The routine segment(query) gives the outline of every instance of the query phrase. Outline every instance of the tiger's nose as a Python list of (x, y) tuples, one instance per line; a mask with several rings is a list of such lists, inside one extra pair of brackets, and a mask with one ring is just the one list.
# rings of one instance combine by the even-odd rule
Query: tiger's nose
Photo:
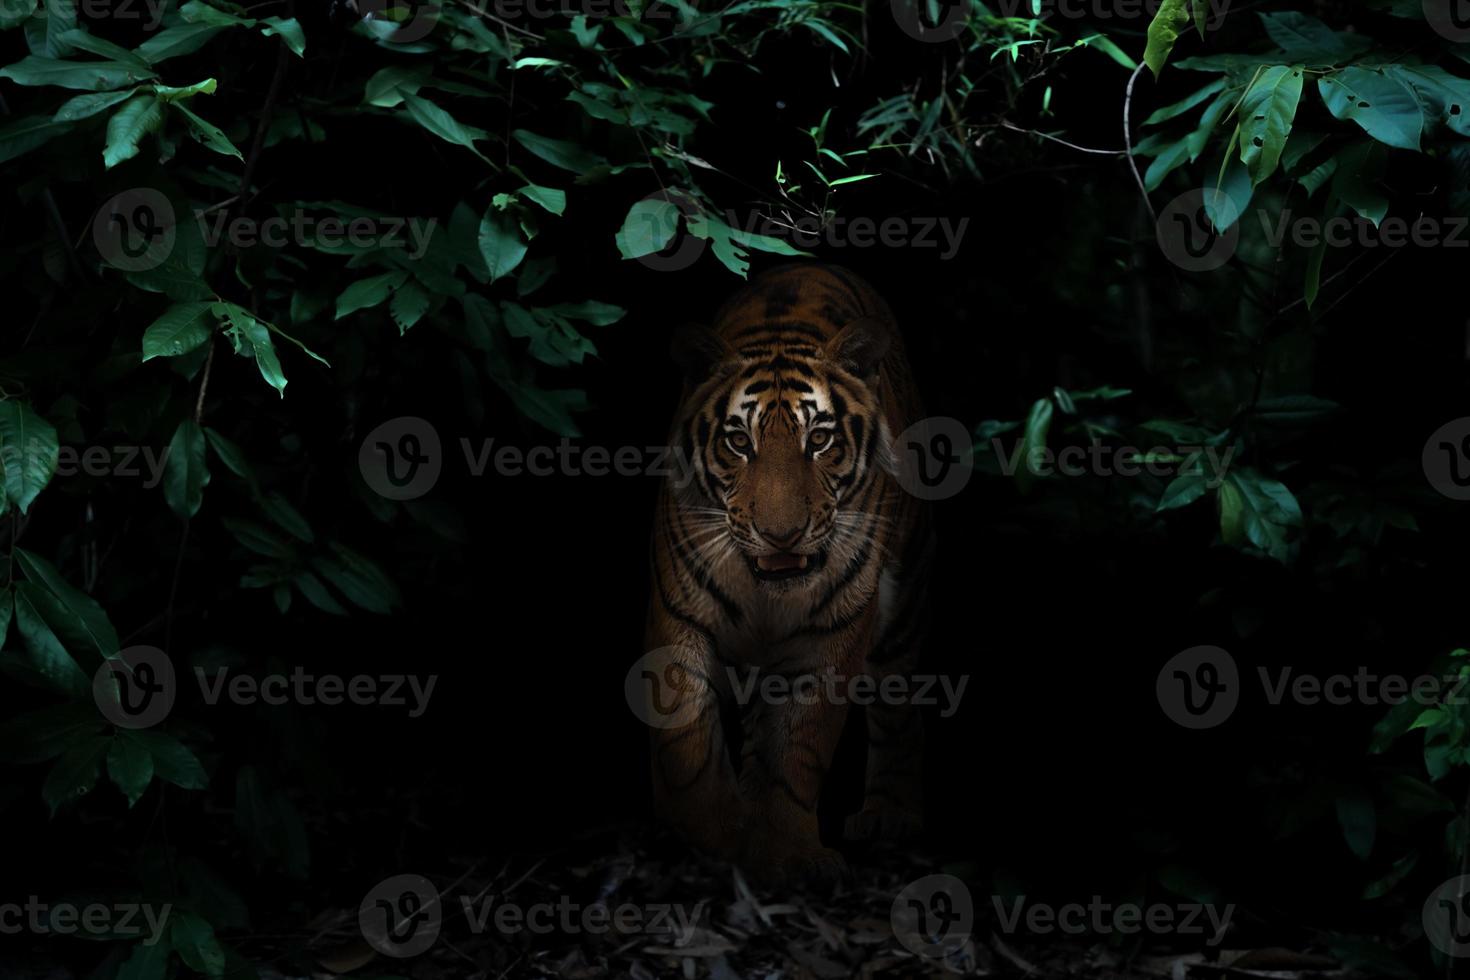
[(756, 527), (760, 534), (768, 543), (780, 549), (787, 550), (796, 544), (804, 534), (805, 527), (798, 527), (780, 532), (774, 532)]

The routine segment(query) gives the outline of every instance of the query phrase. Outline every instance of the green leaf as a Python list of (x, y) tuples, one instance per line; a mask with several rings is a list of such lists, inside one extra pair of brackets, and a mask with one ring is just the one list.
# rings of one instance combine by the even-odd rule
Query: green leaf
[(429, 310), (433, 303), (433, 296), (415, 280), (409, 280), (393, 292), (390, 304), (390, 315), (402, 334), (415, 325)]
[(581, 174), (608, 163), (605, 159), (586, 150), (579, 144), (545, 137), (523, 129), (517, 129), (512, 132), (513, 138), (532, 154), (553, 165), (572, 172)]
[(0, 70), (0, 76), (23, 86), (51, 86), (77, 90), (99, 92), (130, 86), (157, 77), (153, 72), (140, 69), (133, 65), (115, 61), (99, 61), (93, 62), (65, 61), (50, 57), (32, 54)]
[(186, 519), (193, 517), (201, 507), (203, 490), (211, 478), (206, 465), (206, 443), (202, 428), (191, 418), (186, 418), (178, 427), (170, 443), (163, 478), (163, 492), (168, 505), (176, 514)]
[(209, 977), (222, 977), (225, 966), (225, 955), (209, 923), (197, 914), (186, 911), (176, 911), (170, 922), (169, 933), (170, 943), (190, 969)]
[(143, 361), (161, 356), (180, 356), (198, 348), (209, 340), (215, 327), (215, 320), (212, 314), (213, 303), (208, 302), (176, 303), (146, 329), (142, 341)]
[(102, 660), (112, 657), (120, 648), (118, 635), (104, 609), (95, 599), (70, 584), (49, 561), (25, 549), (15, 548), (14, 555), (16, 563), (28, 582), (37, 586), (44, 592), (33, 596), (49, 624), (73, 650), (85, 650), (100, 665)]
[(261, 498), (260, 505), (266, 516), (275, 524), (303, 542), (310, 543), (314, 540), (314, 534), (304, 516), (278, 492), (271, 491)]
[(38, 675), (55, 690), (74, 697), (85, 697), (91, 686), (90, 679), (64, 647), (38, 607), (38, 602), (45, 603), (41, 588), (27, 581), (15, 585), (15, 606), (14, 621), (22, 639), (28, 662)]
[(116, 975), (116, 980), (166, 980), (168, 959), (172, 949), (166, 936), (155, 942), (151, 943), (141, 940), (133, 946), (128, 958), (122, 963)]
[(1338, 797), (1336, 801), (1336, 808), (1339, 824), (1351, 852), (1361, 860), (1367, 860), (1371, 854), (1376, 834), (1377, 825), (1376, 812), (1372, 799), (1363, 791), (1355, 790)]
[(85, 94), (73, 97), (59, 107), (53, 117), (56, 122), (73, 122), (92, 117), (119, 103), (124, 101), (134, 95), (137, 89), (127, 89), (121, 91)]
[(287, 540), (267, 528), (252, 522), (226, 517), (222, 517), (221, 522), (244, 547), (259, 554), (274, 558), (291, 558), (293, 554), (292, 547)]
[(1147, 126), (1156, 124), (1176, 117), (1204, 102), (1216, 93), (1224, 89), (1227, 83), (1226, 79), (1220, 78), (1196, 91), (1182, 100), (1166, 107), (1157, 110), (1144, 120), (1142, 125)]
[(1424, 120), (1423, 109), (1413, 90), (1401, 80), (1382, 71), (1356, 67), (1349, 67), (1318, 79), (1319, 91), (1327, 108), (1336, 118), (1355, 122), (1371, 137), (1390, 146), (1419, 151)]
[(1439, 708), (1430, 708), (1420, 713), (1408, 727), (1408, 731), (1430, 728), (1448, 721), (1449, 717), (1445, 711)]
[(417, 124), (433, 135), (444, 141), (467, 148), (486, 163), (490, 162), (475, 145), (475, 140), (489, 140), (489, 134), (483, 130), (463, 124), (456, 120), (446, 111), (430, 101), (410, 92), (399, 90), (407, 113)]
[(263, 35), (279, 37), (291, 52), (299, 57), (303, 57), (306, 49), (306, 38), (300, 23), (294, 18), (284, 18), (274, 16), (262, 19), (260, 30)]
[(1151, 163), (1144, 175), (1144, 185), (1146, 190), (1151, 192), (1159, 187), (1168, 174), (1188, 160), (1190, 155), (1188, 139), (1180, 139), (1163, 149)]
[(61, 806), (88, 794), (95, 785), (99, 776), (101, 764), (111, 740), (104, 736), (92, 735), (74, 745), (62, 754), (48, 774), (42, 788), (42, 796), (53, 816)]
[(1031, 454), (1045, 449), (1054, 411), (1052, 398), (1041, 398), (1034, 402), (1028, 414), (1023, 431), (1023, 435), (1015, 451), (1016, 466), (1014, 476), (1018, 490), (1024, 495), (1029, 492), (1038, 474), (1032, 471), (1029, 461)]
[(680, 210), (672, 201), (657, 199), (643, 199), (634, 203), (626, 215), (622, 226), (615, 236), (615, 242), (623, 259), (634, 259), (660, 252), (672, 242), (677, 231), (680, 219)]
[(428, 73), (423, 67), (411, 66), (389, 66), (378, 71), (366, 82), (364, 94), (363, 104), (385, 108), (392, 108), (401, 104), (405, 93), (414, 94), (429, 81)]
[(329, 614), (343, 616), (347, 615), (347, 610), (334, 598), (326, 587), (316, 575), (306, 570), (300, 570), (293, 575), (292, 582), (306, 599), (315, 607)]
[(1441, 125), (1462, 136), (1470, 136), (1470, 80), (1453, 75), (1434, 65), (1391, 65), (1383, 67), (1384, 74), (1408, 85), (1419, 97), (1425, 108), (1431, 111), (1431, 115), (1425, 121)]
[(186, 86), (178, 87), (159, 85), (155, 84), (152, 89), (160, 100), (166, 102), (174, 102), (190, 98), (199, 94), (213, 94), (217, 89), (217, 80), (213, 78), (208, 78), (203, 81)]
[(517, 193), (532, 201), (550, 213), (559, 216), (563, 215), (566, 204), (566, 195), (564, 191), (533, 184), (527, 184), (519, 189)]
[(20, 118), (0, 128), (0, 164), (17, 158), (45, 144), (55, 137), (71, 130), (71, 126), (43, 115)]
[[(1341, 150), (1335, 158), (1339, 162), (1334, 172), (1329, 207), (1338, 200), (1346, 204), (1362, 217), (1378, 226), (1387, 213), (1389, 205), (1388, 197), (1378, 188), (1386, 168), (1386, 150), (1382, 144), (1366, 140), (1362, 140)], [(1327, 212), (1323, 215), (1330, 218), (1333, 213)]]
[(352, 283), (337, 297), (335, 318), (339, 320), (346, 316), (364, 309), (369, 309), (380, 305), (388, 299), (391, 292), (401, 286), (407, 280), (408, 274), (402, 271), (392, 271)]
[(223, 27), (204, 23), (184, 23), (171, 26), (150, 37), (134, 50), (152, 65), (168, 59), (193, 53), (203, 48)]
[(1241, 104), (1240, 154), (1254, 185), (1258, 185), (1276, 170), (1292, 126), (1302, 90), (1303, 72), (1299, 67), (1273, 66), (1264, 70), (1244, 95)]
[(1371, 41), (1361, 35), (1334, 32), (1319, 20), (1296, 11), (1259, 14), (1263, 26), (1270, 37), (1292, 62), (1315, 64), (1335, 64), (1362, 53), (1371, 47)]
[(390, 613), (401, 604), (401, 597), (397, 588), (384, 572), (375, 563), (335, 542), (328, 544), (333, 556), (319, 556), (311, 561), (312, 567), (324, 577), (354, 604), (368, 611), (385, 615)]
[(37, 0), (9, 0), (0, 6), (0, 30), (8, 30), (20, 25), (31, 17), (37, 9)]
[(1144, 61), (1157, 79), (1180, 34), (1190, 23), (1186, 0), (1162, 0), (1147, 30), (1147, 43), (1144, 55)]
[(0, 727), (0, 741), (5, 747), (7, 761), (16, 764), (33, 764), (58, 757), (69, 748), (94, 735), (101, 734), (111, 726), (100, 714), (89, 696), (85, 701), (75, 701), (11, 716)]
[(243, 154), (220, 129), (199, 116), (182, 103), (174, 103), (175, 107), (187, 120), (190, 134), (194, 139), (215, 152), (243, 160)]
[(283, 397), (287, 380), (283, 374), (267, 327), (248, 312), (235, 304), (217, 303), (211, 308), (215, 314), (228, 324), (226, 332), (234, 344), (236, 352), (253, 357), (262, 376)]
[(492, 282), (507, 275), (515, 269), (525, 257), (528, 247), (522, 236), (520, 225), (513, 215), (506, 211), (498, 210), (491, 204), (481, 219), (478, 236), (479, 249), (489, 271)]
[(146, 749), (124, 731), (119, 731), (113, 738), (107, 754), (107, 769), (112, 782), (124, 793), (130, 808), (136, 804), (152, 781), (154, 770), (153, 759)]
[(1156, 508), (1156, 512), (1183, 507), (1202, 497), (1208, 490), (1208, 480), (1203, 475), (1191, 474), (1178, 476), (1166, 487)]
[(204, 432), (208, 443), (223, 464), (232, 472), (253, 485), (257, 481), (253, 469), (239, 446), (212, 428), (205, 427)]
[(751, 249), (792, 256), (809, 255), (779, 239), (746, 231), (730, 226), (717, 216), (707, 213), (703, 213), (688, 218), (688, 230), (693, 236), (711, 241), (714, 254), (731, 272), (743, 278), (749, 270), (748, 255)]
[(1218, 489), (1221, 531), (1224, 541), (1233, 547), (1255, 546), (1275, 560), (1285, 563), (1288, 557), (1288, 529), (1302, 526), (1302, 517), (1299, 505), (1289, 489), (1279, 482), (1265, 477), (1250, 469), (1237, 469), (1230, 472)]
[(59, 457), (59, 445), (56, 430), (25, 403), (12, 398), (0, 402), (0, 475), (3, 479), (4, 505), (16, 505), (23, 515), (55, 473)]
[[(178, 302), (191, 302), (211, 298), (215, 294), (202, 278), (207, 259), (207, 248), (198, 220), (179, 220), (173, 224), (174, 237), (170, 248), (166, 237), (156, 239), (150, 246), (150, 258), (160, 263), (152, 268), (126, 273), (127, 281), (145, 291), (161, 293)], [(191, 207), (183, 213), (192, 215)], [(157, 254), (157, 249), (167, 249), (161, 254)]]
[(1104, 54), (1116, 63), (1130, 71), (1136, 70), (1138, 63), (1119, 47), (1115, 42), (1103, 35), (1099, 34), (1078, 39), (1077, 46), (1096, 50)]
[[(1416, 850), (1396, 860), (1388, 872), (1365, 887), (1361, 895), (1364, 900), (1373, 900), (1382, 897), (1392, 891), (1414, 868), (1418, 864), (1419, 854)], [(1410, 972), (1411, 977), (1416, 975)]]
[(135, 740), (152, 757), (155, 773), (159, 779), (185, 789), (205, 789), (208, 784), (208, 777), (197, 757), (174, 736), (155, 729), (142, 729), (127, 732), (125, 737)]

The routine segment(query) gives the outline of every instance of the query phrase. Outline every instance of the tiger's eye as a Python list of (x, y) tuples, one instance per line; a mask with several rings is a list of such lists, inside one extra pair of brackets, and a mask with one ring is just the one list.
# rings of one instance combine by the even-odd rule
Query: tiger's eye
[(730, 446), (738, 452), (745, 452), (749, 450), (751, 446), (751, 441), (748, 435), (743, 432), (732, 432), (727, 437)]
[(808, 445), (812, 448), (819, 449), (828, 445), (831, 440), (831, 431), (824, 429), (817, 429), (812, 432), (808, 439)]

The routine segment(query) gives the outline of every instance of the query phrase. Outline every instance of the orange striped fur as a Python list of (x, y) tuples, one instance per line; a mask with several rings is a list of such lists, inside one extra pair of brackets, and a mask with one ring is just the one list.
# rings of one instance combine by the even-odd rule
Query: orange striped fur
[[(809, 704), (748, 698), (731, 708), (732, 697), (751, 676), (909, 674), (917, 658), (932, 545), (926, 511), (895, 482), (892, 438), (923, 415), (889, 306), (865, 283), (841, 268), (803, 263), (775, 268), (755, 279), (721, 308), (711, 329), (684, 332), (674, 349), (687, 374), (672, 438), (693, 466), (693, 480), (666, 483), (660, 495), (652, 549), (653, 581), (645, 649), (674, 648), (679, 668), (675, 694), (693, 720), (679, 728), (653, 730), (652, 757), (656, 801), (662, 813), (690, 840), (768, 879), (831, 878), (846, 868), (840, 855), (820, 842), (816, 817), (819, 794), (847, 714), (846, 700), (821, 697)], [(845, 824), (849, 839), (904, 835), (921, 828), (920, 722), (912, 706), (868, 706), (869, 753), (865, 803)], [(740, 734), (724, 729), (721, 708), (740, 717)]]

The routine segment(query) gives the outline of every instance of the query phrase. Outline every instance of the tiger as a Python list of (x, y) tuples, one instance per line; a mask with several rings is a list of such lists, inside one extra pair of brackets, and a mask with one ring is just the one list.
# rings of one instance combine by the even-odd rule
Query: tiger
[[(873, 288), (843, 267), (793, 263), (759, 274), (719, 309), (711, 325), (676, 330), (672, 354), (683, 372), (683, 390), (668, 443), (688, 468), (683, 478), (662, 481), (654, 520), (645, 655), (662, 658), (646, 676), (663, 712), (679, 724), (652, 726), (651, 748), (655, 810), (692, 844), (771, 883), (835, 881), (849, 874), (843, 855), (820, 840), (816, 805), (853, 697), (828, 695), (861, 674), (868, 684), (913, 673), (929, 614), (924, 601), (934, 552), (926, 504), (901, 489), (894, 438), (923, 415), (894, 315)], [(922, 724), (915, 706), (867, 698), (868, 753), (862, 809), (846, 818), (842, 836), (851, 841), (904, 838), (922, 832)], [(782, 697), (750, 696), (773, 676), (793, 683)]]

